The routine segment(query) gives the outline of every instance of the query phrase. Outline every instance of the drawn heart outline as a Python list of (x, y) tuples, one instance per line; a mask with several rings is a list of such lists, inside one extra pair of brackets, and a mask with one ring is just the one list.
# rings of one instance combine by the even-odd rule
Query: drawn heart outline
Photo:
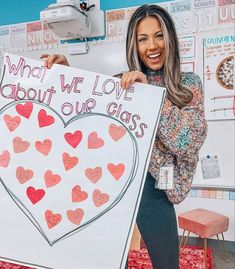
[[(70, 231), (63, 234), (52, 240), (47, 236), (41, 226), (37, 222), (37, 220), (32, 219), (30, 210), (25, 205), (19, 198), (16, 194), (11, 191), (6, 184), (5, 180), (0, 177), (0, 181), (10, 196), (19, 207), (23, 211), (33, 224), (39, 231), (48, 243), (50, 246), (61, 240), (66, 238), (72, 234), (77, 232), (106, 213), (119, 203), (125, 193), (133, 180), (137, 172), (139, 159), (138, 154), (138, 146), (133, 134), (127, 129), (127, 133), (129, 134), (132, 148), (132, 165), (124, 186), (120, 191), (116, 198), (106, 207), (102, 208), (100, 212), (91, 219), (89, 219), (76, 228), (70, 230)], [(52, 108), (33, 100), (31, 102), (37, 105), (45, 107), (50, 110), (49, 114), (52, 115), (53, 113), (60, 119), (66, 129), (70, 124), (84, 118), (89, 117), (102, 117), (106, 118), (111, 121), (113, 121), (120, 126), (121, 125), (125, 125), (117, 119), (111, 117), (105, 114), (99, 113), (86, 113), (72, 117), (69, 121), (66, 122), (59, 113)], [(0, 110), (0, 117), (4, 112), (17, 104), (21, 103), (28, 102), (28, 100), (21, 100), (14, 102), (7, 105), (4, 108)], [(55, 212), (51, 209), (48, 209), (49, 213), (46, 213), (53, 217), (55, 213), (56, 214), (60, 214), (59, 212)], [(37, 194), (37, 189), (30, 189), (32, 193), (36, 192)], [(98, 194), (99, 198), (97, 201), (103, 201)], [(41, 195), (43, 200), (43, 192), (41, 192), (39, 196)], [(101, 193), (101, 198), (103, 198), (103, 193)], [(94, 200), (94, 192), (93, 194), (93, 202)], [(47, 218), (46, 214), (45, 216), (46, 220)], [(41, 201), (39, 199), (38, 203)]]

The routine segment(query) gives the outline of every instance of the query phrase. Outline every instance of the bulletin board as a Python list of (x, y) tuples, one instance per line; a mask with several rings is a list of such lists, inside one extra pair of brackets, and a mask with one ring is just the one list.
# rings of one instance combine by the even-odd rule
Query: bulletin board
[[(235, 41), (233, 9), (233, 1), (223, 0), (214, 1), (204, 0), (181, 0), (177, 1), (171, 1), (155, 2), (169, 11), (175, 22), (179, 38), (181, 55), (182, 71), (193, 71), (201, 77), (204, 86), (205, 98), (206, 117), (208, 121), (208, 135), (205, 143), (200, 152), (199, 161), (193, 185), (196, 188), (206, 187), (210, 188), (227, 189), (233, 190), (235, 186), (234, 164), (235, 160), (234, 153), (235, 119), (235, 94), (233, 84), (225, 85), (223, 79), (219, 77), (219, 73), (223, 68), (224, 63), (229, 64), (228, 60), (234, 61)], [(121, 7), (116, 4), (106, 7), (104, 1), (100, 3), (101, 9), (106, 10), (106, 37), (101, 39), (89, 41), (89, 54), (81, 55), (68, 55), (68, 46), (73, 46), (73, 44), (64, 44), (52, 37), (47, 45), (45, 39), (41, 42), (37, 43), (35, 37), (40, 35), (43, 29), (32, 27), (31, 38), (24, 39), (24, 31), (23, 29), (19, 38), (20, 26), (22, 29), (22, 24), (18, 25), (0, 27), (0, 45), (10, 52), (32, 58), (38, 59), (42, 53), (61, 53), (66, 55), (71, 65), (80, 68), (109, 75), (112, 75), (128, 69), (125, 59), (125, 36), (127, 23), (136, 6), (133, 1), (128, 1)], [(210, 169), (215, 164), (218, 173), (215, 175), (210, 175)], [(231, 76), (234, 76), (234, 65), (230, 68)], [(212, 164), (206, 161), (215, 160)], [(138, 5), (145, 3), (138, 1)], [(15, 28), (15, 34), (12, 32)], [(209, 170), (205, 173), (205, 169)]]

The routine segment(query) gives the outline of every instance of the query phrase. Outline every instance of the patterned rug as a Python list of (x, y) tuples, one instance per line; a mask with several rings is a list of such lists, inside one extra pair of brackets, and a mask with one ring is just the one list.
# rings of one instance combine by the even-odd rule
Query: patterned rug
[[(181, 249), (180, 256), (180, 269), (205, 269), (204, 262), (204, 252), (203, 248), (199, 247), (191, 246), (186, 246), (185, 248)], [(128, 259), (128, 269), (153, 269), (148, 253), (145, 247), (137, 252), (133, 250), (129, 252)], [(29, 267), (28, 267), (0, 261), (0, 269), (33, 269)], [(208, 269), (214, 269), (213, 262), (212, 249), (208, 247), (207, 257), (208, 265)]]
[[(180, 269), (205, 269), (204, 260), (204, 251), (202, 247), (192, 246), (185, 246), (187, 247), (181, 249), (180, 254)], [(153, 269), (148, 253), (145, 247), (137, 252), (133, 250), (129, 252), (128, 261), (128, 269)], [(208, 266), (207, 269), (212, 269), (214, 268), (213, 264), (213, 260), (212, 249), (208, 247), (207, 256), (207, 262)]]

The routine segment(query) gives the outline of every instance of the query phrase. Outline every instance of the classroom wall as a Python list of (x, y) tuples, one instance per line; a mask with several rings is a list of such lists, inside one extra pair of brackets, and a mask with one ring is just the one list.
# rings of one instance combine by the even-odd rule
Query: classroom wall
[[(98, 40), (90, 41), (89, 53), (84, 55), (68, 55), (66, 46), (60, 46), (43, 50), (19, 51), (17, 53), (27, 57), (38, 59), (43, 52), (54, 53), (62, 53), (66, 55), (71, 65), (80, 68), (109, 75), (112, 75), (121, 71), (127, 70), (125, 59), (125, 44), (123, 41), (113, 42)], [(200, 188), (192, 191), (187, 199), (179, 205), (175, 206), (177, 214), (196, 208), (203, 208), (215, 211), (230, 217), (230, 222), (229, 230), (225, 234), (225, 239), (235, 241), (235, 232), (234, 213), (235, 209), (234, 198), (234, 192), (222, 188), (207, 190), (207, 197), (204, 190)], [(234, 181), (234, 153), (232, 153), (234, 146), (234, 121), (212, 121), (208, 122), (210, 136), (203, 149), (205, 153), (209, 151), (213, 152), (217, 151), (216, 144), (220, 144), (221, 149), (219, 153), (222, 158), (226, 177), (232, 177), (230, 182)], [(9, 0), (7, 1), (1, 1), (0, 18), (0, 26), (5, 25), (38, 20), (40, 11), (51, 3), (56, 2), (51, 0), (33, 0), (19, 0), (17, 1)], [(100, 9), (105, 10), (136, 6), (147, 2), (141, 0), (117, 1), (119, 0), (108, 1), (100, 0)], [(165, 1), (158, 1), (147, 1), (148, 3), (167, 2)], [(200, 68), (196, 71), (201, 75), (203, 75)], [(233, 171), (230, 173), (231, 167)], [(218, 195), (214, 195), (216, 191)], [(221, 194), (219, 197), (219, 191)]]

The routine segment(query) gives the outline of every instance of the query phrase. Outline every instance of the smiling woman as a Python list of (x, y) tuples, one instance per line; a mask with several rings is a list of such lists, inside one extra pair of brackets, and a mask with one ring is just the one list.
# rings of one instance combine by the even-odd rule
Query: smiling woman
[[(144, 240), (154, 269), (179, 268), (179, 256), (177, 224), (173, 204), (178, 204), (186, 198), (190, 190), (198, 159), (198, 154), (207, 134), (207, 126), (204, 116), (204, 109), (201, 79), (195, 74), (181, 72), (178, 40), (173, 20), (166, 10), (156, 5), (142, 5), (132, 14), (128, 26), (126, 44), (126, 60), (130, 71), (121, 74), (120, 87), (130, 93), (133, 82), (149, 84), (165, 87), (167, 92), (160, 119), (153, 149), (137, 216), (137, 225)], [(45, 64), (49, 69), (53, 63), (62, 64), (68, 64), (67, 59), (62, 55), (47, 55)], [(115, 108), (120, 115), (121, 121), (124, 114), (126, 119), (127, 111), (121, 112), (117, 106), (111, 107), (113, 111), (108, 112), (113, 113)], [(140, 123), (138, 128), (144, 127)]]

